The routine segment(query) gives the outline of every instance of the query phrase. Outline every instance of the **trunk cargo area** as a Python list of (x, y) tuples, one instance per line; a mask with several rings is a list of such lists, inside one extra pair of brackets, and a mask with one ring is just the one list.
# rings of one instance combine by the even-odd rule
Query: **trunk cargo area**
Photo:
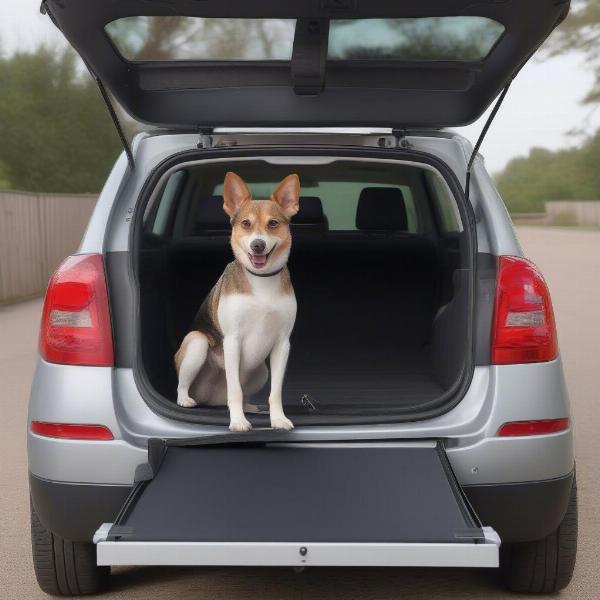
[[(299, 172), (302, 185), (299, 214), (291, 220), (292, 246), (289, 267), (298, 307), (283, 391), (284, 404), (289, 415), (327, 416), (344, 415), (409, 414), (441, 404), (454, 393), (466, 370), (470, 308), (469, 292), (472, 275), (467, 252), (468, 233), (463, 229), (454, 198), (439, 184), (433, 185), (429, 172), (413, 166), (339, 161), (325, 165), (279, 165), (253, 160), (243, 162), (187, 167), (184, 181), (173, 204), (172, 233), (168, 235), (145, 231), (139, 251), (141, 355), (144, 372), (153, 389), (175, 407), (177, 380), (172, 358), (183, 338), (192, 327), (197, 309), (233, 257), (229, 241), (230, 228), (219, 194), (225, 171), (234, 170), (256, 191), (255, 197), (264, 197), (274, 182), (291, 172)], [(198, 406), (184, 411), (195, 416), (226, 414), (226, 408)], [(269, 383), (249, 400), (260, 407), (267, 404)], [(147, 211), (149, 222), (161, 210), (155, 206)], [(443, 224), (454, 209), (454, 228)], [(176, 234), (178, 217), (182, 224)]]

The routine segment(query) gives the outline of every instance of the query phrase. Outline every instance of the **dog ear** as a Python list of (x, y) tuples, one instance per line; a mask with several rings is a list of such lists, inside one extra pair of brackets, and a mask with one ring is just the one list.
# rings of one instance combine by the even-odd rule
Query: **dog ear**
[(232, 172), (227, 172), (225, 178), (223, 192), (224, 201), (223, 208), (224, 210), (230, 218), (237, 212), (242, 204), (252, 199), (251, 193), (247, 186), (241, 177)]
[(290, 174), (282, 180), (276, 189), (271, 195), (271, 200), (279, 204), (288, 220), (299, 211), (299, 207), (300, 182), (298, 174)]

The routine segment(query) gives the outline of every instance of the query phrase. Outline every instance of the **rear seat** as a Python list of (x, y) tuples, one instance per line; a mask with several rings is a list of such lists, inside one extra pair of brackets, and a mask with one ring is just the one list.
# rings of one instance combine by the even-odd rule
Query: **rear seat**
[[(293, 245), (290, 260), (290, 268), (299, 306), (298, 320), (294, 336), (296, 346), (308, 350), (317, 338), (339, 352), (340, 330), (354, 321), (352, 339), (367, 333), (367, 328), (374, 327), (384, 330), (394, 323), (400, 327), (403, 335), (422, 338), (436, 309), (436, 286), (438, 282), (436, 248), (431, 240), (406, 231), (408, 223), (404, 199), (399, 189), (370, 187), (362, 191), (358, 202), (355, 231), (330, 231), (319, 197), (301, 197), (299, 213), (292, 219)], [(230, 225), (222, 207), (222, 196), (212, 196), (198, 204), (193, 236), (174, 242), (169, 251), (169, 281), (172, 318), (178, 335), (183, 335), (191, 323), (199, 304), (221, 274), (224, 267), (233, 257), (229, 242)], [(360, 314), (360, 323), (355, 322)]]
[[(409, 232), (405, 202), (401, 191), (396, 188), (369, 187), (362, 190), (357, 207), (355, 231), (331, 231), (324, 237), (304, 236), (294, 238), (290, 261), (290, 268), (298, 302), (298, 317), (292, 340), (297, 355), (310, 355), (316, 340), (320, 347), (318, 357), (332, 352), (338, 357), (346, 352), (363, 357), (365, 364), (398, 365), (398, 349), (412, 347), (415, 353), (429, 341), (437, 301), (438, 267), (435, 243), (425, 237)], [(378, 346), (361, 344), (361, 340), (373, 340), (373, 331), (381, 331)], [(290, 366), (290, 373), (294, 372), (294, 357)], [(404, 342), (399, 345), (397, 335), (402, 336)], [(412, 357), (402, 357), (406, 363)]]

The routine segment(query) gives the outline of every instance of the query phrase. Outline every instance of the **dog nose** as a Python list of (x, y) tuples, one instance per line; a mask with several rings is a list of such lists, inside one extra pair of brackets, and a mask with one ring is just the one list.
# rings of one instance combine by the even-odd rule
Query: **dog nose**
[(266, 247), (266, 242), (260, 239), (256, 239), (251, 242), (250, 246), (253, 253), (258, 254), (262, 254)]

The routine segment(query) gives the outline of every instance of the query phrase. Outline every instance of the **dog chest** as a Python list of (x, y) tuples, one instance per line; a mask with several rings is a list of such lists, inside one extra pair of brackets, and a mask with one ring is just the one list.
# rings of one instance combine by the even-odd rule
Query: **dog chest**
[(233, 294), (220, 298), (218, 313), (219, 324), (224, 336), (234, 335), (241, 341), (243, 354), (255, 354), (262, 357), (269, 354), (276, 340), (289, 336), (294, 323), (296, 312), (296, 301), (293, 294), (279, 294), (275, 295), (247, 294)]

